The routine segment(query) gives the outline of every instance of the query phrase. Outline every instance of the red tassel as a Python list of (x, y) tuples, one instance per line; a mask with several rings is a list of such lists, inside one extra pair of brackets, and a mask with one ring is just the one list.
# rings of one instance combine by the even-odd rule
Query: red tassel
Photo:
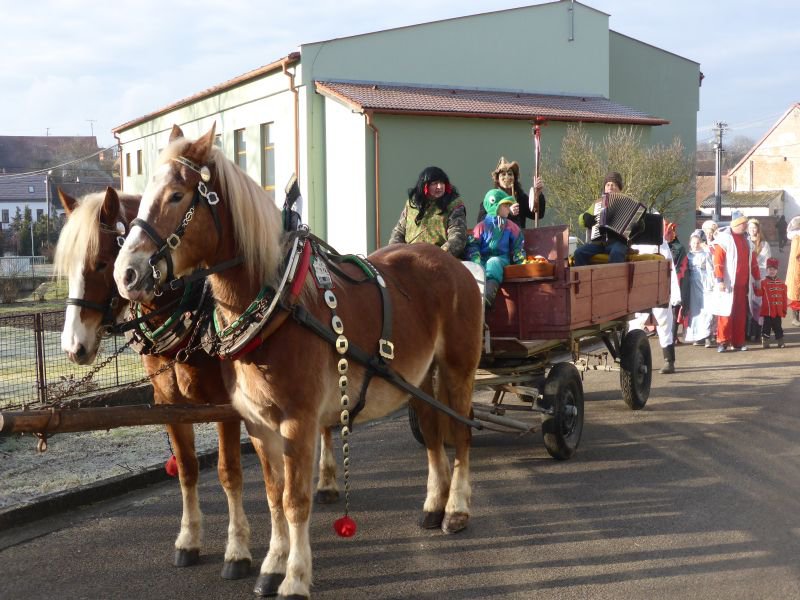
[(355, 523), (349, 516), (345, 515), (334, 522), (334, 529), (338, 536), (346, 538), (354, 536), (357, 528)]
[(165, 465), (165, 469), (167, 474), (172, 477), (178, 477), (178, 467), (176, 458), (173, 453), (168, 460)]

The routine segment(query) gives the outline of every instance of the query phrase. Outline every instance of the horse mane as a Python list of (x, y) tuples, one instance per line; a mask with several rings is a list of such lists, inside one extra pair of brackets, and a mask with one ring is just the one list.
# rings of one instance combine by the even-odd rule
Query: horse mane
[[(274, 202), (256, 182), (231, 161), (217, 148), (212, 148), (208, 164), (215, 166), (221, 192), (230, 208), (238, 249), (249, 275), (255, 278), (261, 285), (274, 283), (282, 257), (282, 228), (280, 212)], [(186, 150), (188, 143), (185, 139), (177, 139), (161, 153), (160, 162), (163, 164), (180, 155)]]
[[(104, 203), (106, 192), (102, 191), (88, 194), (79, 199), (77, 205), (68, 218), (60, 234), (55, 250), (53, 261), (54, 275), (60, 279), (69, 276), (71, 270), (75, 264), (83, 264), (84, 260), (92, 261), (98, 256), (100, 233), (100, 212)], [(121, 203), (138, 202), (140, 197), (134, 195), (117, 193)]]

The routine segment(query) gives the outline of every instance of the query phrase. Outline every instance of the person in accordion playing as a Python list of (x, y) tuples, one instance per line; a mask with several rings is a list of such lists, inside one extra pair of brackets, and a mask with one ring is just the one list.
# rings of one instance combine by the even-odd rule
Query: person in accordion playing
[[(593, 235), (596, 231), (600, 237), (593, 236), (592, 240), (578, 247), (573, 255), (574, 266), (581, 266), (590, 264), (592, 256), (604, 253), (609, 255), (608, 263), (614, 263), (625, 262), (628, 252), (628, 240), (608, 227), (597, 227), (598, 221), (594, 213), (594, 204), (588, 211), (580, 215), (578, 221), (581, 226), (592, 229)], [(610, 172), (605, 177), (603, 190), (604, 194), (620, 194), (624, 188), (621, 174), (617, 172)], [(637, 221), (633, 226), (638, 229), (641, 223)], [(630, 234), (635, 235), (634, 230)]]

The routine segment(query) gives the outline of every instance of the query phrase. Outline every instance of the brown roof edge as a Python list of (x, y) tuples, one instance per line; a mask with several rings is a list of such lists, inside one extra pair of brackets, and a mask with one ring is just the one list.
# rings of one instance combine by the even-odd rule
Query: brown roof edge
[(301, 56), (300, 52), (292, 52), (285, 57), (224, 82), (206, 89), (193, 95), (177, 101), (153, 112), (125, 123), (110, 130), (116, 134), (136, 126), (142, 123), (207, 97), (235, 87), (276, 70), (282, 69), (284, 65), (289, 66), (299, 63)]
[(645, 125), (665, 125), (671, 122), (667, 120), (658, 118), (646, 118), (624, 117), (602, 118), (542, 115), (534, 117), (530, 115), (518, 115), (503, 113), (483, 113), (459, 111), (444, 111), (389, 109), (376, 108), (370, 107), (369, 111), (376, 114), (385, 114), (415, 116), (438, 116), (468, 118), (503, 119), (545, 122), (549, 121), (562, 122), (574, 122), (620, 124)]
[(575, 122), (641, 125), (663, 125), (670, 124), (669, 120), (656, 117), (632, 117), (616, 116), (612, 118), (600, 118), (547, 115), (543, 113), (539, 116), (518, 114), (456, 111), (416, 110), (384, 108), (370, 106), (366, 108), (355, 100), (339, 92), (325, 82), (321, 81), (315, 81), (316, 92), (336, 100), (358, 112), (363, 112), (367, 110), (375, 114), (386, 114), (416, 116), (437, 116), (469, 118), (520, 120), (530, 121), (534, 119), (538, 121)]

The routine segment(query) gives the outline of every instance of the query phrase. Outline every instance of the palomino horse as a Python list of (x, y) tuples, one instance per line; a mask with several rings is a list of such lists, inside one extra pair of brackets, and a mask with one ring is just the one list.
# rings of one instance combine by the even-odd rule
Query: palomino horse
[[(379, 271), (378, 286), (347, 283), (343, 274), (356, 279), (363, 271), (350, 263), (332, 273), (333, 290), (319, 291), (325, 279), (298, 268), (294, 271), (291, 304), (278, 309), (278, 317), (267, 322), (259, 344), (225, 364), (223, 375), (236, 408), (242, 415), (261, 457), (271, 515), (271, 539), (255, 592), (287, 598), (308, 598), (312, 575), (309, 533), (312, 467), (317, 427), (337, 423), (346, 404), (341, 392), (343, 361), (348, 387), (355, 397), (363, 388), (367, 369), (355, 363), (348, 369), (341, 353), (380, 346), (384, 311), (390, 303), (394, 322), (392, 370), (412, 385), (431, 392), (433, 373), (437, 372), (436, 398), (459, 416), (470, 416), (473, 380), (481, 352), (482, 302), (471, 274), (451, 256), (430, 244), (389, 246), (370, 255), (367, 262)], [(168, 257), (177, 276), (185, 276), (198, 266), (207, 268), (216, 304), (216, 319), (226, 331), (247, 311), (253, 299), (284, 288), (284, 258), (289, 237), (282, 230), (279, 210), (260, 187), (214, 147), (214, 128), (196, 141), (187, 141), (177, 126), (144, 193), (138, 216), (115, 264), (115, 279), (122, 295), (133, 301), (149, 301), (162, 285), (163, 265)], [(470, 505), (469, 454), (471, 432), (468, 426), (415, 401), (427, 450), (429, 471), (423, 525), (454, 533), (467, 526)], [(407, 402), (410, 394), (376, 376), (366, 389), (366, 402), (357, 420), (373, 419), (392, 412)], [(329, 326), (346, 339), (335, 347), (300, 322), (301, 312)], [(452, 475), (444, 445), (445, 439), (456, 447)], [(295, 318), (276, 319), (289, 309)], [(239, 256), (242, 263), (222, 270)], [(380, 300), (387, 293), (390, 302)]]
[[(56, 273), (68, 279), (70, 302), (67, 307), (61, 347), (76, 364), (90, 364), (95, 360), (103, 330), (119, 319), (128, 302), (118, 295), (112, 268), (120, 249), (117, 239), (128, 231), (129, 224), (138, 211), (141, 196), (119, 194), (109, 187), (105, 193), (90, 194), (78, 201), (59, 189), (59, 197), (68, 217), (56, 248), (55, 263)], [(219, 441), (218, 475), (228, 500), (229, 512), (228, 539), (222, 576), (227, 579), (239, 579), (248, 573), (251, 560), (249, 549), (249, 528), (242, 504), (242, 477), (240, 459), (240, 428), (238, 423), (218, 423)], [(198, 563), (202, 539), (202, 517), (197, 490), (198, 478), (198, 461), (195, 451), (193, 426), (187, 424), (166, 426), (177, 461), (183, 501), (181, 530), (176, 540), (174, 565), (182, 567)], [(202, 351), (190, 355), (186, 362), (175, 362), (169, 369), (153, 378), (154, 399), (157, 404), (225, 403), (230, 401), (221, 381), (219, 360)], [(336, 479), (336, 466), (330, 430), (322, 430), (316, 500), (321, 503), (334, 503), (340, 497)], [(141, 355), (146, 373), (151, 376), (170, 361), (168, 357), (152, 354)], [(172, 300), (168, 293), (157, 300), (143, 312), (162, 307)], [(165, 316), (156, 318), (163, 323)]]
[[(62, 347), (72, 361), (79, 364), (89, 364), (95, 360), (103, 329), (114, 322), (127, 304), (119, 298), (112, 275), (114, 262), (119, 252), (117, 237), (124, 235), (139, 206), (140, 196), (119, 195), (111, 187), (104, 193), (90, 194), (78, 201), (59, 190), (59, 195), (68, 217), (59, 239), (55, 256), (56, 273), (68, 278), (70, 302), (67, 307), (64, 329), (62, 333)], [(227, 497), (229, 512), (228, 538), (224, 557), (223, 578), (238, 579), (248, 575), (251, 561), (249, 546), (250, 531), (242, 501), (242, 472), (240, 458), (240, 425), (238, 421), (218, 423), (219, 445), (218, 476)], [(166, 426), (177, 461), (183, 502), (183, 512), (180, 532), (175, 542), (175, 566), (184, 567), (198, 563), (202, 539), (202, 517), (198, 494), (198, 461), (195, 449), (193, 427), (190, 423)], [(230, 398), (221, 382), (219, 360), (203, 352), (197, 352), (185, 363), (174, 363), (172, 367), (152, 378), (155, 403), (159, 404), (228, 403)], [(145, 370), (150, 376), (171, 360), (163, 355), (142, 355)], [(166, 294), (145, 311), (155, 309), (171, 300)]]

